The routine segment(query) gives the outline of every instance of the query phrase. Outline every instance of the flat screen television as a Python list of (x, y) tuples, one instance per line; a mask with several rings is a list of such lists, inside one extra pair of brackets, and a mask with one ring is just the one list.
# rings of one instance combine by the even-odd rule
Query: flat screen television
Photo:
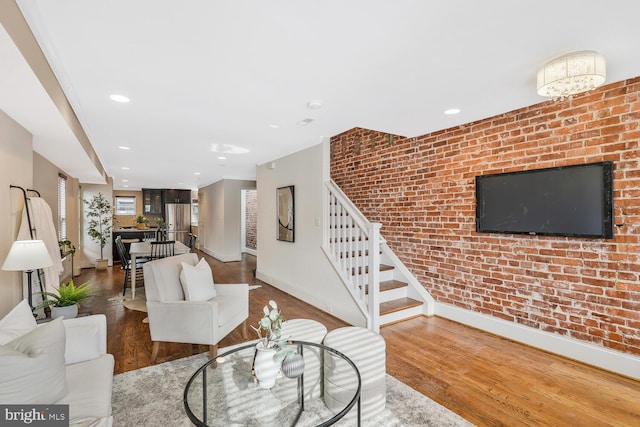
[(613, 161), (603, 162), (480, 176), (476, 176), (476, 231), (492, 233), (508, 233), (599, 238), (613, 238)]

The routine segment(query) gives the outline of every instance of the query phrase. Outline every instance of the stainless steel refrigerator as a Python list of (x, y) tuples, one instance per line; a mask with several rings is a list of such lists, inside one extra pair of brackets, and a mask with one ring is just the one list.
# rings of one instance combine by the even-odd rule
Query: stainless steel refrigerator
[(166, 203), (165, 206), (165, 221), (167, 229), (167, 240), (175, 240), (184, 243), (186, 242), (190, 230), (191, 220), (191, 204)]

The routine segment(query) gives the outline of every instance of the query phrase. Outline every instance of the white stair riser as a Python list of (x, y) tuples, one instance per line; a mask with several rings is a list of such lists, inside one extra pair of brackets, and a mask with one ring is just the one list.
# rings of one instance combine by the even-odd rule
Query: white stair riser
[(380, 282), (389, 281), (394, 279), (394, 271), (393, 269), (389, 269), (391, 270), (380, 271), (379, 276), (379, 280)]
[(412, 317), (418, 316), (422, 314), (422, 306), (419, 306), (410, 308), (387, 314), (380, 317), (380, 324), (383, 325), (396, 322)]
[(407, 288), (405, 285), (404, 287), (398, 288), (393, 289), (381, 292), (379, 293), (380, 302), (386, 302), (407, 297)]

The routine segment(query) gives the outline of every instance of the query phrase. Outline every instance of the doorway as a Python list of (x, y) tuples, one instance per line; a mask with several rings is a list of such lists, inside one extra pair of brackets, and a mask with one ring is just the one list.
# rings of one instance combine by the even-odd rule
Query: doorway
[(243, 189), (241, 192), (241, 252), (257, 256), (257, 190), (253, 189)]

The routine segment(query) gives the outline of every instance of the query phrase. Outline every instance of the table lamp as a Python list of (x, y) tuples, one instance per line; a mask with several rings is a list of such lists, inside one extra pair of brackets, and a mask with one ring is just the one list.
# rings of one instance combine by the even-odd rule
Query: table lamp
[(9, 271), (23, 271), (27, 274), (28, 280), (28, 293), (29, 305), (33, 312), (34, 308), (32, 302), (32, 272), (37, 269), (52, 266), (53, 262), (43, 241), (41, 240), (16, 240), (11, 247), (9, 253), (2, 266), (2, 270)]

